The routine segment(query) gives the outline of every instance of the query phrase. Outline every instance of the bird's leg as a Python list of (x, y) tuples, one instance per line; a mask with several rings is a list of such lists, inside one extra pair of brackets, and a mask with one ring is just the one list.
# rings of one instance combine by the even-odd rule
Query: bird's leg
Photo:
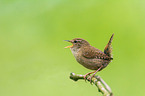
[(86, 76), (91, 74), (95, 72), (95, 71), (91, 72), (90, 72), (84, 75), (84, 79), (86, 82)]
[(96, 71), (94, 71), (94, 74), (90, 77), (86, 79), (89, 79), (90, 83), (91, 83), (92, 76), (93, 78), (97, 72), (103, 67), (103, 65)]

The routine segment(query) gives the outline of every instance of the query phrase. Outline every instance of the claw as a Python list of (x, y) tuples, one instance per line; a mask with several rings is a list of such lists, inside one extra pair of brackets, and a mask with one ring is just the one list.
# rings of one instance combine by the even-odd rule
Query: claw
[(90, 72), (84, 75), (85, 82), (86, 80), (86, 76), (91, 74), (94, 73), (92, 76), (90, 76), (87, 78), (90, 82), (92, 85), (92, 77), (94, 77), (97, 72), (103, 67), (103, 65), (96, 71)]
[[(84, 75), (84, 80), (86, 81), (87, 74), (88, 75), (89, 75), (95, 72), (95, 71), (91, 72), (90, 72)], [(88, 79), (88, 78), (87, 77), (87, 79)]]
[(91, 76), (87, 78), (89, 81), (91, 85), (92, 83), (92, 77), (94, 76)]
[(84, 79), (86, 82), (86, 77), (87, 75), (88, 74), (84, 75)]

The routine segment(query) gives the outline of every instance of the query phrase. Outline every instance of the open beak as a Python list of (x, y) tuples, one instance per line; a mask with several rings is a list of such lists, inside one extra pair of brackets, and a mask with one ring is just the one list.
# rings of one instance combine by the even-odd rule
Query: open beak
[[(70, 46), (64, 47), (66, 48), (70, 48), (74, 46), (72, 45)], [(69, 40), (63, 40), (69, 42), (71, 41)]]

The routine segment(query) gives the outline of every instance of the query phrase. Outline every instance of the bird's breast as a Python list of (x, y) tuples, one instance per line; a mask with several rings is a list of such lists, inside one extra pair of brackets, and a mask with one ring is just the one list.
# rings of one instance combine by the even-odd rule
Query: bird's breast
[(75, 58), (79, 58), (80, 49), (75, 48), (71, 48), (71, 51)]

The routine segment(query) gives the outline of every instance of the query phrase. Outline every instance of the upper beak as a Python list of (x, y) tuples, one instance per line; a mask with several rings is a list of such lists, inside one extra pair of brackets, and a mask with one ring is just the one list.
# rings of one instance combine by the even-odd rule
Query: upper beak
[(71, 41), (69, 40), (63, 40), (69, 42)]
[[(74, 46), (72, 45), (70, 46), (64, 47), (66, 48), (70, 48)], [(69, 42), (71, 41), (69, 40), (63, 40)]]

